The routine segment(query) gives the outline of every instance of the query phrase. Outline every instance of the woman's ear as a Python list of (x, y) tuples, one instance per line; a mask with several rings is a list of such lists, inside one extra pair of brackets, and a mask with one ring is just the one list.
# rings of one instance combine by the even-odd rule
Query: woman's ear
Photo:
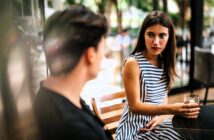
[(85, 59), (86, 57), (86, 62), (88, 62), (90, 64), (94, 63), (96, 59), (96, 51), (94, 47), (90, 47), (86, 50), (85, 57), (86, 55)]

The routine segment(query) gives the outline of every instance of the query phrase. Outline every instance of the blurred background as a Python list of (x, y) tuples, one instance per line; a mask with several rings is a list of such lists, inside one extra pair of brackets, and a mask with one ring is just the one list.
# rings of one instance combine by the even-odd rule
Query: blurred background
[[(214, 95), (210, 94), (214, 92), (214, 57), (214, 1), (210, 0), (1, 0), (0, 5), (0, 74), (0, 140), (27, 139), (36, 139), (36, 127), (31, 109), (33, 98), (38, 90), (40, 82), (48, 76), (49, 72), (47, 67), (43, 50), (42, 42), (43, 34), (42, 36), (44, 22), (51, 14), (58, 10), (62, 10), (72, 4), (76, 3), (85, 5), (95, 12), (105, 15), (109, 23), (110, 27), (106, 42), (105, 51), (105, 56), (102, 63), (102, 69), (97, 78), (87, 83), (82, 92), (82, 96), (90, 106), (91, 97), (98, 96), (123, 89), (123, 84), (121, 78), (121, 70), (125, 57), (132, 51), (135, 46), (140, 27), (145, 17), (150, 11), (159, 10), (166, 12), (171, 18), (175, 26), (177, 42), (176, 63), (176, 70), (179, 76), (173, 84), (170, 93), (170, 102), (175, 102), (182, 101), (183, 94), (188, 94), (194, 92), (199, 95), (203, 103), (206, 95), (209, 103), (213, 103)], [(125, 29), (127, 30), (126, 35), (128, 39), (126, 49), (118, 47), (117, 37)], [(197, 55), (196, 50), (206, 53), (206, 58), (202, 58), (202, 55)], [(113, 54), (119, 53), (119, 57)]]

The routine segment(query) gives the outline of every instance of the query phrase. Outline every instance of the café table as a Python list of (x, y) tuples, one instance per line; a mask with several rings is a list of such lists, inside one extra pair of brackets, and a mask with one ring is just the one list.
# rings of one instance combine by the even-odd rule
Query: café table
[(214, 105), (208, 105), (206, 106), (201, 106), (200, 112), (198, 118), (196, 119), (189, 119), (182, 117), (178, 116), (174, 116), (172, 120), (172, 123), (174, 128), (179, 134), (183, 136), (189, 140), (214, 140)]

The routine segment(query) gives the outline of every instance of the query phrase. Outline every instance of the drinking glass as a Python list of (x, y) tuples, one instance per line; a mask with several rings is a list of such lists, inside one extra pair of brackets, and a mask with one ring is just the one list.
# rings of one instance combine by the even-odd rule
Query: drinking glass
[(191, 94), (189, 95), (185, 95), (184, 98), (184, 102), (185, 104), (190, 103), (198, 103), (199, 105), (199, 96), (195, 94)]

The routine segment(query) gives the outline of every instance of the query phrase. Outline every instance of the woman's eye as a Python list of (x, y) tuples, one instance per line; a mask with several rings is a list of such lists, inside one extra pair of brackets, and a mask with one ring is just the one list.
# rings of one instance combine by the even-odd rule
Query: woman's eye
[(155, 34), (151, 33), (146, 34), (150, 37), (154, 37), (154, 35)]
[(162, 39), (164, 39), (166, 36), (166, 34), (161, 34), (158, 36)]

